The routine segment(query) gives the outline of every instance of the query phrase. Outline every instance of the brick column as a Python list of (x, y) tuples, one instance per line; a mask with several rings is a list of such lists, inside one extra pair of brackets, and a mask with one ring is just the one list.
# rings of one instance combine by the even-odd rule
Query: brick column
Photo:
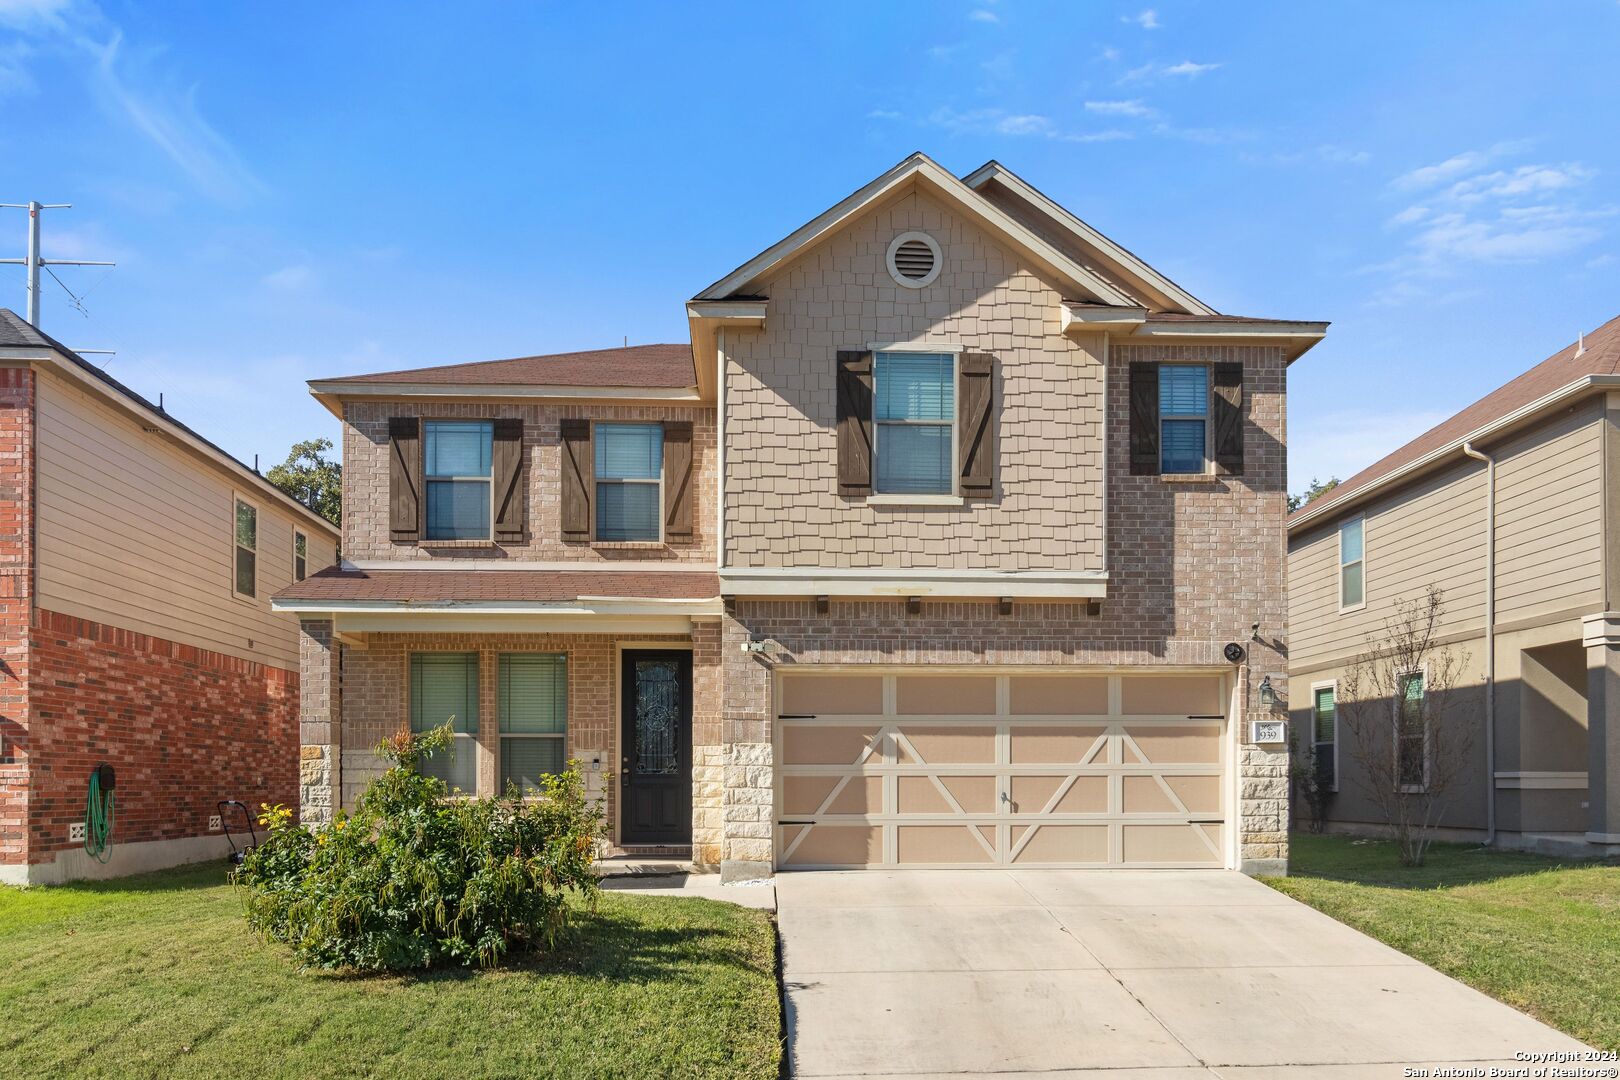
[(300, 620), (300, 779), (299, 820), (306, 825), (328, 824), (341, 804), (341, 646), (335, 641), (331, 620)]
[(17, 866), (16, 875), (0, 870), (0, 880), (26, 880), (23, 868), (30, 854), (29, 641), (32, 613), (33, 537), (32, 492), (34, 376), (29, 367), (0, 369), (0, 867)]
[(723, 842), (724, 780), (723, 699), (722, 628), (719, 620), (694, 623), (692, 630), (693, 656), (693, 814), (692, 861), (697, 868), (708, 871), (719, 870), (722, 862)]
[(1587, 652), (1588, 778), (1588, 820), (1586, 838), (1590, 843), (1620, 846), (1620, 612), (1602, 612), (1583, 618), (1583, 641)]
[(752, 637), (750, 631), (732, 616), (723, 618), (720, 650), (725, 673), (721, 880), (726, 881), (746, 880), (770, 876), (773, 872), (774, 793), (773, 732), (770, 664), (758, 656), (742, 652), (742, 645)]

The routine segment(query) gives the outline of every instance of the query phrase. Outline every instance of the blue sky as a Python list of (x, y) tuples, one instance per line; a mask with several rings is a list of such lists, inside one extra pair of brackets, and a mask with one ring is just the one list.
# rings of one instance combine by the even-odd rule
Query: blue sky
[[(313, 376), (683, 338), (683, 300), (917, 148), (962, 173), (994, 156), (1223, 312), (1334, 321), (1330, 336), (1292, 369), (1291, 484), (1352, 472), (1620, 311), (1620, 85), (1604, 58), (1620, 43), (1617, 2), (1392, 4), (1028, 3), (458, 5), (202, 3), (139, 4), (0, 0), (0, 201), (74, 202), (46, 219), (45, 256), (117, 259), (117, 270), (60, 269), (89, 318), (48, 278), (43, 328), (75, 347), (117, 349), (107, 367), (246, 459), (279, 460), (293, 441), (337, 429), (302, 387)], [(22, 254), (24, 215), (0, 210), (0, 254)], [(21, 269), (0, 266), (0, 305), (23, 309)]]

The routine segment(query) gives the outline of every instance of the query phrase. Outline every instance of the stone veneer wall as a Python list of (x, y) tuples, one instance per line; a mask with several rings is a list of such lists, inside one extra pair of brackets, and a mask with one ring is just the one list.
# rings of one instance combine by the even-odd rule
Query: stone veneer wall
[[(346, 402), (343, 441), (344, 480), (343, 557), (350, 560), (416, 560), (454, 558), (494, 558), (581, 562), (581, 568), (610, 568), (615, 561), (663, 560), (715, 565), (716, 433), (713, 407), (673, 407), (584, 404), (439, 403), (426, 406), (419, 402)], [(390, 540), (389, 524), (388, 419), (397, 416), (426, 416), (437, 419), (485, 419), (520, 416), (525, 424), (524, 454), (528, 525), (524, 540), (479, 548), (455, 548), (448, 552)], [(561, 485), (560, 421), (566, 417), (618, 422), (692, 421), (693, 425), (693, 538), (686, 543), (595, 544), (563, 542), (560, 525)]]

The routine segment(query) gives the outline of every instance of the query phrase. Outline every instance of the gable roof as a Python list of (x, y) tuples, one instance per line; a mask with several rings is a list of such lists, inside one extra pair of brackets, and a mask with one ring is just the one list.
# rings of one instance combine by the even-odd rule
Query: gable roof
[(1086, 267), (999, 208), (926, 155), (918, 151), (748, 261), (694, 297), (698, 301), (731, 299), (751, 292), (761, 277), (801, 254), (882, 199), (922, 183), (948, 203), (1006, 238), (1053, 274), (1085, 296), (1104, 304), (1133, 306), (1137, 300), (1091, 268)]
[(567, 386), (676, 389), (694, 386), (695, 372), (690, 343), (654, 344), (461, 363), (321, 379), (311, 382), (334, 387), (380, 384), (449, 385), (471, 382), (488, 385), (527, 386)]
[(140, 416), (143, 422), (174, 435), (193, 450), (246, 480), (257, 491), (274, 499), (283, 509), (296, 512), (307, 523), (334, 537), (338, 534), (338, 528), (272, 484), (259, 473), (189, 426), (176, 419), (167, 411), (34, 326), (10, 309), (0, 308), (0, 348), (38, 349), (47, 351), (70, 376), (76, 376)]
[(965, 184), (982, 195), (988, 192), (1004, 192), (1005, 196), (1030, 210), (1035, 221), (1044, 222), (1046, 227), (1033, 226), (1038, 232), (1054, 234), (1058, 246), (1090, 257), (1083, 259), (1091, 270), (1107, 276), (1121, 288), (1150, 302), (1147, 306), (1162, 311), (1197, 316), (1215, 316), (1215, 309), (1201, 301), (1124, 247), (1103, 234), (997, 161), (993, 159), (963, 178)]
[(1289, 530), (1323, 517), (1402, 477), (1461, 453), (1462, 444), (1491, 434), (1494, 429), (1518, 419), (1525, 419), (1566, 400), (1568, 395), (1598, 384), (1605, 377), (1620, 377), (1620, 317), (1615, 317), (1581, 340), (1571, 344), (1335, 487), (1332, 491), (1295, 511), (1288, 519)]

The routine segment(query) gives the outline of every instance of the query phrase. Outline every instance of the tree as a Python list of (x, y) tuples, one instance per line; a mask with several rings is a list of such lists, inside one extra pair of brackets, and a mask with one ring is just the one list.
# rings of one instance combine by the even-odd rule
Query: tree
[(1421, 598), (1400, 600), (1380, 631), (1368, 635), (1366, 648), (1338, 681), (1338, 707), (1347, 747), (1357, 767), (1356, 781), (1388, 825), (1404, 865), (1422, 866), (1434, 829), (1438, 828), (1457, 783), (1472, 763), (1476, 725), (1468, 715), (1457, 717), (1456, 689), (1469, 657), (1437, 642), (1437, 633), (1445, 610), (1443, 589), (1430, 585)]
[(1295, 796), (1295, 807), (1305, 810), (1303, 815), (1296, 814), (1308, 832), (1318, 835), (1324, 831), (1327, 807), (1333, 796), (1331, 779), (1324, 771), (1323, 763), (1318, 756), (1315, 742), (1308, 740), (1300, 740), (1296, 734), (1290, 736), (1291, 749), (1289, 770)]
[(330, 439), (323, 437), (295, 444), (285, 462), (270, 469), (265, 478), (288, 495), (335, 525), (341, 525), (342, 464), (327, 459), (324, 454), (334, 446)]
[(1289, 494), (1288, 499), (1288, 513), (1293, 513), (1305, 505), (1326, 494), (1338, 486), (1341, 482), (1336, 478), (1331, 478), (1325, 482), (1319, 481), (1314, 476), (1305, 491), (1299, 495)]

